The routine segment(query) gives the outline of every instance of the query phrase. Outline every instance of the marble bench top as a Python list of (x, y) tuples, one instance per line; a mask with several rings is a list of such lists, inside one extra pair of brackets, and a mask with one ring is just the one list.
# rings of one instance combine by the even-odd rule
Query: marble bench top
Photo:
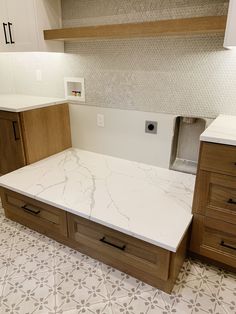
[(65, 103), (69, 102), (68, 101), (62, 98), (43, 97), (39, 96), (35, 96), (16, 94), (0, 94), (0, 110), (14, 112), (21, 112), (45, 107)]
[(205, 141), (214, 143), (230, 145), (236, 146), (236, 116), (230, 115), (219, 115), (201, 135), (200, 138), (201, 141)]
[(195, 176), (157, 167), (72, 148), (3, 176), (0, 179), (0, 185), (14, 191), (86, 218), (171, 251), (175, 252), (191, 222), (192, 217), (191, 210)]

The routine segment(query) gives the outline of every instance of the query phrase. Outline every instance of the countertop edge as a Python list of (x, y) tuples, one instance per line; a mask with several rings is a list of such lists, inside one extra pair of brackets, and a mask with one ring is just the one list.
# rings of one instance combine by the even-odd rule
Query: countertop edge
[(172, 252), (175, 254), (187, 230), (191, 223), (193, 215), (191, 214), (190, 213), (190, 218), (188, 223), (186, 225), (185, 229), (181, 238), (177, 242), (176, 246), (173, 246), (156, 241), (140, 235), (133, 232), (114, 225), (103, 221), (91, 216), (90, 214), (86, 214), (82, 212), (76, 211), (72, 209), (59, 205), (54, 202), (46, 200), (40, 197), (34, 196), (33, 197), (30, 193), (24, 192), (16, 188), (7, 186), (7, 185), (0, 183), (0, 187), (5, 188), (9, 190), (23, 195), (30, 198), (41, 202), (47, 204), (65, 211), (78, 216), (89, 220), (98, 223), (107, 227), (126, 234), (127, 235), (132, 236), (138, 239), (149, 243)]
[(214, 138), (202, 135), (200, 137), (200, 141), (203, 142), (208, 142), (218, 144), (223, 144), (227, 145), (236, 146), (236, 141), (232, 139), (233, 140), (221, 138), (216, 137)]
[(1, 107), (0, 105), (0, 110), (2, 111), (13, 112), (17, 112), (15, 113), (22, 112), (37, 109), (46, 107), (58, 105), (66, 103), (68, 103), (68, 100), (63, 100), (54, 102), (42, 103), (38, 105), (32, 105), (19, 108), (16, 109), (14, 108)]

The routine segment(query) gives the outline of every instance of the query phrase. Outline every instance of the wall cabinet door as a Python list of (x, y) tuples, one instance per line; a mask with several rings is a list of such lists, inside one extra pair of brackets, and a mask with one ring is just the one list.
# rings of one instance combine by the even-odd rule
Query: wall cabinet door
[(22, 139), (19, 121), (19, 117), (17, 113), (13, 113), (0, 111), (0, 157), (1, 155), (0, 162), (0, 174), (5, 174), (21, 167), (25, 166), (25, 159)]
[(61, 27), (61, 5), (60, 0), (0, 0), (0, 52), (8, 52), (47, 51), (64, 52), (64, 44), (61, 42), (44, 41), (43, 31), (44, 29), (59, 28)]
[(8, 30), (8, 24), (7, 26), (8, 21), (7, 16), (7, 12), (6, 1), (4, 0), (0, 0), (0, 52), (4, 52), (7, 51), (8, 47), (10, 44), (10, 40)]
[(34, 1), (30, 0), (7, 0), (8, 23), (10, 40), (12, 44), (8, 46), (8, 51), (32, 51), (37, 50), (36, 22), (35, 15)]

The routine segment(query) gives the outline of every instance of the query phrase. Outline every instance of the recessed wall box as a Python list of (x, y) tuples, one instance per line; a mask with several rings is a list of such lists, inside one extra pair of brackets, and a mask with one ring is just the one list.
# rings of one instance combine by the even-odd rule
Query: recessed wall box
[(68, 78), (64, 78), (65, 92), (65, 98), (73, 102), (85, 102), (85, 89), (84, 78), (78, 77), (66, 77)]

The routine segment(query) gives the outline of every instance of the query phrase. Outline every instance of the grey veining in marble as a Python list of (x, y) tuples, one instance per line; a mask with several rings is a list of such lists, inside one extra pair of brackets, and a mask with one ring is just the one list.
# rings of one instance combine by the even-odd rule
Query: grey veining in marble
[(33, 198), (89, 219), (172, 251), (176, 250), (192, 219), (191, 208), (195, 176), (152, 166), (76, 149), (70, 149), (63, 152), (13, 172), (0, 178), (0, 185)]

